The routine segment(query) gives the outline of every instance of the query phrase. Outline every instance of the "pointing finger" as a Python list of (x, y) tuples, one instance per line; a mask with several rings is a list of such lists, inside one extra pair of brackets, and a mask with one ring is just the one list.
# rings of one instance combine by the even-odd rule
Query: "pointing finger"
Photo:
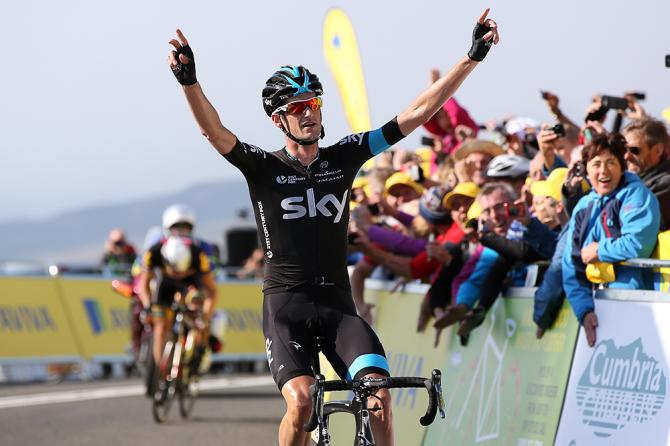
[(477, 23), (484, 24), (485, 21), (488, 14), (490, 10), (490, 8), (486, 8), (479, 18)]
[(183, 46), (187, 46), (188, 44), (188, 42), (186, 38), (180, 29), (177, 29), (176, 32), (179, 39)]

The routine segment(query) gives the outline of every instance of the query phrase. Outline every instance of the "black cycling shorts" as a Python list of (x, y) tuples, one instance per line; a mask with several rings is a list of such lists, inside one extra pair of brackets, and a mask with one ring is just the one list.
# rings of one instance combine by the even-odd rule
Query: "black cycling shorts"
[(189, 287), (193, 286), (201, 290), (201, 281), (199, 275), (194, 275), (182, 280), (177, 280), (163, 275), (159, 280), (156, 292), (155, 305), (162, 307), (170, 307), (174, 301), (174, 297), (177, 291), (178, 292), (185, 294)]
[(314, 376), (312, 362), (315, 357), (317, 337), (323, 338), (322, 351), (341, 379), (358, 379), (370, 373), (376, 373), (386, 376), (390, 376), (388, 365), (382, 345), (374, 331), (357, 313), (350, 293), (335, 286), (320, 286), (316, 285), (301, 290), (273, 293), (264, 295), (263, 312), (263, 325), (267, 358), (274, 379), (280, 390), (287, 381), (298, 376)]

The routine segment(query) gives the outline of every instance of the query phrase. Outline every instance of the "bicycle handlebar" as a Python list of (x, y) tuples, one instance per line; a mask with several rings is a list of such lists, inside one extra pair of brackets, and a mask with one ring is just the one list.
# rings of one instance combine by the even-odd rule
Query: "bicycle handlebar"
[(441, 384), (441, 371), (435, 368), (431, 374), (431, 378), (415, 377), (364, 378), (352, 381), (344, 380), (337, 380), (325, 381), (324, 375), (317, 375), (315, 383), (310, 386), (310, 393), (312, 400), (312, 411), (309, 421), (303, 425), (304, 431), (311, 432), (322, 422), (323, 408), (323, 394), (327, 391), (342, 391), (352, 390), (357, 397), (377, 389), (388, 388), (425, 388), (430, 396), (426, 413), (419, 419), (421, 426), (429, 426), (433, 421), (439, 408), (441, 418), (445, 418), (444, 407)]

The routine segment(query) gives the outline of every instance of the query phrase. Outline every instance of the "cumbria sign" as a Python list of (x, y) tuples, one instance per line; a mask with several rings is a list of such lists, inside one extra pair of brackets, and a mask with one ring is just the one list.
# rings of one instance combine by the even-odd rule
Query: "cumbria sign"
[(638, 338), (631, 344), (617, 348), (612, 339), (602, 340), (594, 349), (593, 354), (578, 383), (576, 397), (583, 423), (591, 428), (595, 436), (605, 438), (632, 423), (642, 424), (647, 422), (658, 414), (665, 402), (666, 396), (667, 376), (661, 363), (652, 357), (645, 354), (642, 339)]

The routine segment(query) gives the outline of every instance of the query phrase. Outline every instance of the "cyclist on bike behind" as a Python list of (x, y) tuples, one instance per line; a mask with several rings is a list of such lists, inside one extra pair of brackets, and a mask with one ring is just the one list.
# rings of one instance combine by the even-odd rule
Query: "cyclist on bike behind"
[[(208, 329), (217, 295), (217, 290), (210, 260), (201, 245), (192, 235), (196, 220), (194, 211), (185, 205), (174, 205), (167, 208), (163, 214), (163, 226), (166, 236), (153, 245), (145, 252), (139, 284), (139, 295), (146, 312), (151, 309), (153, 329), (153, 353), (155, 364), (159, 361), (167, 335), (172, 325), (174, 316), (171, 307), (177, 293), (184, 298), (197, 290), (205, 293), (202, 305), (202, 319), (198, 328), (200, 332), (196, 342), (198, 346), (195, 352), (193, 370), (197, 370), (208, 340)], [(156, 278), (154, 298), (152, 303), (151, 281)]]

